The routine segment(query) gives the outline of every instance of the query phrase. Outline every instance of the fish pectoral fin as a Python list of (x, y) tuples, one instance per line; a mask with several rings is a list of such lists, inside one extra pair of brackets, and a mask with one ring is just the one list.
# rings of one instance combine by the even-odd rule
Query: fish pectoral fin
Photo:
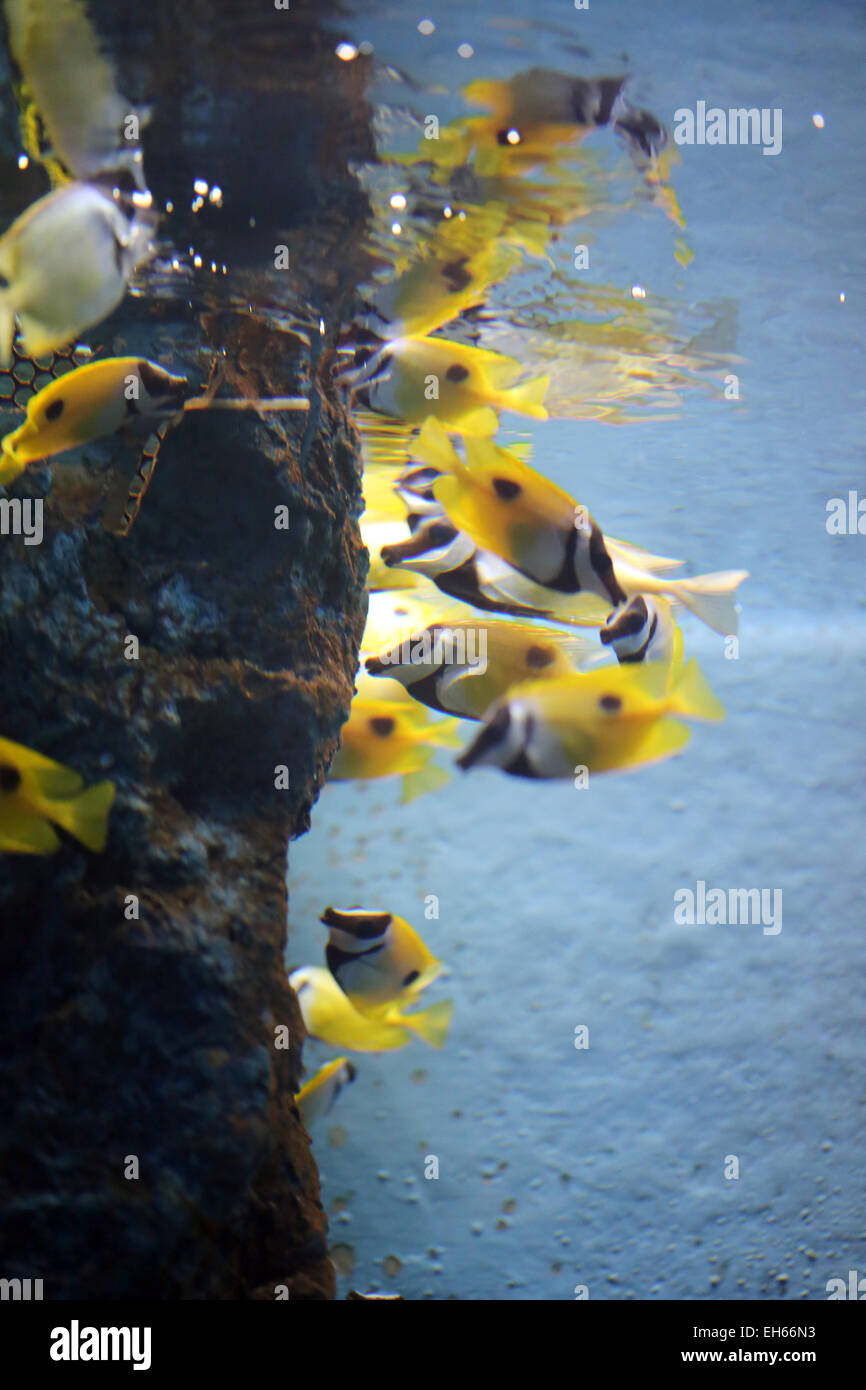
[(480, 436), (489, 436), (495, 433), (499, 424), (499, 417), (497, 412), (492, 406), (479, 406), (459, 416), (459, 432), (467, 435)]
[(629, 746), (627, 750), (612, 749), (609, 757), (601, 756), (593, 761), (593, 768), (599, 772), (635, 769), (672, 757), (681, 751), (690, 740), (690, 731), (688, 727), (674, 719), (663, 718), (654, 722), (646, 734)]
[(49, 823), (38, 815), (11, 807), (0, 809), (0, 852), (39, 854), (51, 854), (60, 849), (60, 840)]

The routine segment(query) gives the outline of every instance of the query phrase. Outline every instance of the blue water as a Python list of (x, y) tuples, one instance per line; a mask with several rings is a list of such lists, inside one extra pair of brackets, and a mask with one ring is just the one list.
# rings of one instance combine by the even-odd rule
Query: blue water
[[(723, 726), (697, 727), (684, 757), (628, 776), (593, 779), (590, 790), (525, 782), (481, 769), (403, 808), (396, 784), (329, 785), (289, 857), (291, 963), (321, 962), (325, 933), (316, 920), (326, 904), (381, 907), (408, 917), (450, 969), (432, 993), (456, 1001), (451, 1038), (441, 1054), (418, 1043), (392, 1055), (358, 1057), (358, 1078), (314, 1136), (332, 1234), (349, 1287), (390, 1289), (411, 1298), (568, 1299), (583, 1285), (591, 1298), (826, 1298), (826, 1280), (866, 1269), (863, 811), (866, 536), (827, 534), (826, 502), (866, 488), (863, 467), (864, 386), (862, 93), (866, 31), (859, 5), (732, 3), (719, 12), (683, 4), (511, 4), (356, 7), (345, 37), (373, 44), (375, 55), (435, 91), (445, 117), (458, 110), (461, 84), (542, 64), (589, 75), (629, 69), (632, 96), (671, 126), (675, 109), (697, 104), (783, 108), (783, 151), (773, 159), (754, 147), (685, 147), (673, 177), (695, 258), (684, 270), (672, 257), (676, 228), (645, 201), (593, 229), (590, 282), (643, 286), (685, 314), (724, 304), (735, 313), (740, 402), (724, 400), (721, 369), (712, 389), (685, 393), (678, 418), (619, 426), (554, 419), (531, 428), (535, 465), (586, 503), (607, 531), (686, 560), (693, 571), (746, 567), (738, 659), (726, 659), (723, 639), (686, 618), (685, 637), (729, 711)], [(672, 895), (702, 878), (709, 886), (782, 889), (783, 927), (675, 925)], [(628, 162), (604, 131), (593, 139), (629, 177)], [(438, 110), (427, 93), (410, 93), (416, 111)], [(424, 1179), (425, 1155), (439, 1158), (439, 1179)], [(439, 897), (439, 920), (424, 920), (429, 894)], [(589, 1049), (574, 1048), (576, 1026), (589, 1027)], [(310, 1071), (329, 1049), (307, 1044)], [(426, 39), (415, 27), (427, 15), (437, 27)], [(724, 1177), (729, 1155), (739, 1159), (739, 1178)]]

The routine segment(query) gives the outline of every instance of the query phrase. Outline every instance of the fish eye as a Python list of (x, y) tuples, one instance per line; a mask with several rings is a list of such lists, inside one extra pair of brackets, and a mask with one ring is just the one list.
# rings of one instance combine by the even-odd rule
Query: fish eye
[(522, 489), (520, 485), (512, 480), (498, 477), (493, 479), (493, 486), (496, 493), (503, 501), (511, 501), (520, 496)]
[(419, 978), (420, 972), (416, 970), (412, 970), (404, 978), (402, 982), (402, 987), (407, 987)]
[(45, 416), (47, 420), (52, 422), (60, 418), (65, 408), (65, 402), (61, 397), (50, 402), (47, 406), (45, 412)]
[(376, 716), (369, 720), (369, 726), (371, 730), (376, 736), (384, 738), (389, 736), (394, 730), (395, 726), (395, 720), (389, 716)]
[(548, 649), (538, 645), (534, 645), (526, 652), (526, 663), (529, 668), (534, 669), (541, 669), (552, 663), (554, 659), (554, 654)]
[(447, 369), (445, 374), (446, 380), (452, 383), (457, 384), (461, 383), (469, 377), (469, 370), (460, 364), (454, 364)]
[(18, 789), (21, 782), (21, 776), (18, 770), (13, 766), (3, 763), (0, 767), (0, 791), (7, 793), (11, 793)]
[(605, 694), (599, 698), (599, 706), (603, 711), (612, 713), (618, 711), (622, 705), (622, 701), (619, 696), (611, 694)]

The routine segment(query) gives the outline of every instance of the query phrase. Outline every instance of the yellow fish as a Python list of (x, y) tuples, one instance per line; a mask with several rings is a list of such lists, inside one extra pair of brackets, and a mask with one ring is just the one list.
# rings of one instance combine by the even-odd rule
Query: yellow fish
[(695, 660), (690, 660), (676, 684), (668, 689), (668, 673), (662, 663), (609, 667), (548, 682), (534, 682), (515, 689), (491, 707), (477, 736), (457, 761), (463, 769), (486, 764), (498, 766), (513, 776), (550, 779), (572, 778), (585, 769), (590, 774), (642, 766), (673, 756), (689, 741), (689, 731), (680, 721), (684, 719), (720, 720), (725, 711), (708, 686)]
[[(4, 0), (10, 49), (43, 125), (53, 160), (58, 160), (75, 179), (93, 179), (103, 172), (128, 171), (139, 189), (145, 188), (137, 131), (147, 122), (148, 112), (135, 109), (117, 90), (113, 67), (100, 49), (98, 37), (80, 0)], [(31, 147), (29, 152), (37, 159), (40, 153)]]
[(433, 490), (454, 526), (482, 548), (496, 554), (533, 582), (563, 594), (589, 593), (617, 604), (636, 594), (662, 594), (681, 603), (713, 629), (725, 635), (736, 634), (738, 623), (734, 594), (749, 572), (726, 571), (674, 580), (664, 572), (678, 563), (605, 536), (584, 507), (546, 478), (489, 440), (466, 440), (466, 465), (455, 452), (452, 471), (435, 482)]
[(125, 211), (120, 202), (86, 183), (70, 183), (53, 191), (30, 206), (0, 238), (0, 366), (9, 367), (17, 317), (24, 353), (37, 358), (74, 340), (80, 332), (104, 319), (123, 300), (131, 275), (152, 253), (153, 217)]
[(509, 410), (537, 419), (548, 418), (543, 402), (550, 377), (540, 376), (517, 384), (522, 368), (516, 360), (479, 347), (470, 346), (435, 337), (391, 340), (372, 361), (376, 372), (384, 373), (357, 391), (358, 398), (370, 409), (418, 425), (431, 415), (463, 435), (491, 435), (498, 426), (498, 411)]
[(482, 617), (435, 623), (404, 638), (399, 644), (366, 660), (365, 667), (370, 675), (392, 677), (400, 681), (414, 698), (433, 709), (466, 718), (481, 719), (489, 706), (514, 686), (530, 680), (551, 679), (575, 673), (579, 661), (595, 661), (601, 653), (597, 643), (552, 627)]
[(115, 796), (114, 784), (106, 780), (83, 791), (83, 779), (75, 772), (19, 744), (0, 738), (0, 850), (14, 853), (51, 854), (60, 849), (62, 843), (49, 822), (60, 827), (89, 849), (99, 853), (105, 849), (108, 830), (108, 815)]
[(453, 1002), (441, 1001), (413, 1015), (394, 1003), (382, 1017), (373, 1017), (357, 1010), (328, 970), (322, 967), (308, 966), (295, 970), (288, 978), (297, 995), (306, 1028), (309, 1034), (330, 1045), (352, 1051), (381, 1052), (404, 1047), (415, 1035), (434, 1048), (441, 1048), (445, 1043), (453, 1011)]
[(369, 677), (358, 680), (358, 692), (352, 702), (349, 719), (342, 729), (342, 746), (333, 760), (329, 780), (335, 781), (372, 779), (395, 775), (403, 776), (401, 799), (404, 803), (425, 792), (444, 785), (449, 779), (448, 771), (431, 763), (435, 749), (460, 747), (456, 720), (433, 721), (427, 712), (408, 697), (400, 684), (394, 681), (392, 690), (383, 689)]
[(353, 1064), (344, 1057), (339, 1057), (323, 1065), (311, 1080), (304, 1085), (295, 1097), (304, 1125), (309, 1129), (329, 1112), (342, 1090), (355, 1080), (356, 1070)]
[(504, 278), (517, 262), (515, 252), (495, 243), (485, 245), (471, 253), (453, 248), (439, 236), (434, 241), (429, 253), (418, 257), (401, 275), (373, 292), (371, 307), (358, 321), (384, 340), (422, 337), (452, 320), (469, 308), (481, 304), (491, 286)]
[(154, 429), (159, 422), (181, 417), (188, 392), (187, 378), (170, 374), (158, 365), (141, 358), (125, 357), (104, 359), (85, 364), (61, 376), (30, 398), (24, 423), (0, 441), (0, 485), (12, 481), (29, 463), (47, 458), (114, 433), (124, 427), (145, 432)]
[(330, 929), (325, 955), (328, 968), (355, 1008), (366, 1014), (379, 1014), (395, 1003), (410, 1003), (441, 973), (442, 963), (434, 957), (423, 941), (405, 919), (390, 913), (357, 908), (339, 909), (327, 907), (319, 920)]

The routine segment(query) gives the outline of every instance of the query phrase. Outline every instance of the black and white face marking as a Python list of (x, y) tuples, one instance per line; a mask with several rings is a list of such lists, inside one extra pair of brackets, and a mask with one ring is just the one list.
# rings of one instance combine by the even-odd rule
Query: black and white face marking
[(601, 642), (612, 646), (620, 663), (631, 664), (656, 660), (669, 660), (672, 650), (672, 640), (670, 632), (660, 621), (659, 609), (652, 599), (637, 594), (624, 606), (613, 612), (600, 632)]
[(189, 385), (187, 377), (171, 374), (158, 365), (141, 359), (138, 363), (138, 373), (141, 389), (138, 401), (127, 401), (128, 407), (137, 407), (129, 413), (146, 415), (150, 417), (158, 416), (170, 417), (183, 410), (184, 403), (187, 398)]
[(328, 967), (339, 983), (340, 970), (349, 964), (374, 965), (377, 957), (387, 949), (392, 918), (390, 913), (368, 913), (361, 911), (345, 912), (328, 907), (319, 920), (330, 928), (325, 953)]
[(444, 516), (444, 509), (435, 497), (433, 490), (436, 479), (441, 476), (437, 469), (427, 466), (411, 467), (399, 475), (395, 489), (397, 494), (407, 507), (409, 514), (408, 522), (412, 530), (416, 529), (418, 522), (430, 516)]
[(450, 571), (460, 565), (473, 554), (475, 547), (471, 540), (445, 520), (432, 519), (418, 527), (406, 541), (383, 546), (380, 553), (383, 563), (389, 567), (402, 567), (433, 576)]
[(518, 699), (501, 705), (489, 719), (485, 721), (472, 743), (457, 759), (457, 764), (465, 771), (477, 765), (488, 765), (497, 766), (512, 774), (533, 777), (538, 775), (532, 767), (528, 749), (533, 734), (534, 720), (532, 714)]
[(636, 594), (625, 606), (615, 610), (608, 618), (599, 635), (603, 644), (612, 646), (620, 663), (638, 663), (645, 660), (649, 646), (655, 634), (658, 622), (657, 612), (650, 614), (645, 597)]

